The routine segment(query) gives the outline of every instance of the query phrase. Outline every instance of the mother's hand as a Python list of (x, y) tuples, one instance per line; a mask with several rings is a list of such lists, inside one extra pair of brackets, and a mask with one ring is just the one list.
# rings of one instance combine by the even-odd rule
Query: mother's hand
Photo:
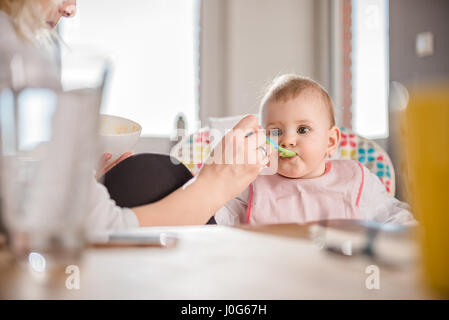
[[(196, 225), (205, 223), (224, 205), (243, 191), (257, 176), (261, 170), (268, 163), (268, 158), (265, 152), (259, 151), (261, 146), (265, 146), (265, 150), (270, 152), (266, 145), (265, 136), (258, 126), (256, 116), (247, 116), (238, 123), (221, 141), (213, 151), (211, 155), (195, 178), (190, 181), (183, 186), (159, 201), (143, 206), (132, 208), (138, 219), (140, 226), (171, 225)], [(251, 132), (255, 133), (248, 137), (244, 136)]]
[[(198, 179), (208, 179), (211, 188), (220, 188), (225, 202), (232, 199), (242, 192), (257, 176), (263, 168), (267, 165), (269, 154), (271, 149), (266, 145), (266, 138), (263, 130), (259, 127), (255, 116), (249, 115), (244, 118), (230, 131), (225, 136), (215, 148), (207, 161), (198, 174)], [(246, 135), (250, 133), (255, 133), (247, 137)]]
[(112, 154), (108, 153), (103, 154), (100, 160), (97, 171), (96, 172), (96, 176), (97, 180), (101, 179), (106, 173), (119, 163), (129, 157), (133, 155), (133, 152), (126, 152), (113, 162), (109, 163), (110, 158), (111, 160)]

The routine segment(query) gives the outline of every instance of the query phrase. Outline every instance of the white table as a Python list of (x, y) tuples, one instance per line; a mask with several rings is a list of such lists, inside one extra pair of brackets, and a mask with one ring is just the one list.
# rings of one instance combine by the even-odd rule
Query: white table
[[(424, 287), (419, 268), (418, 251), (412, 234), (395, 239), (379, 237), (379, 248), (389, 248), (394, 255), (402, 254), (407, 262), (396, 268), (379, 266), (379, 289), (367, 289), (366, 280), (371, 274), (365, 271), (374, 262), (364, 256), (348, 256), (328, 253), (315, 238), (323, 229), (313, 225), (306, 226), (294, 225), (274, 225), (261, 227), (231, 228), (220, 226), (167, 227), (133, 229), (135, 234), (162, 231), (174, 232), (179, 235), (180, 240), (175, 248), (136, 247), (126, 248), (88, 248), (79, 263), (80, 279), (80, 289), (68, 290), (65, 285), (68, 275), (64, 273), (53, 275), (40, 274), (10, 263), (6, 251), (0, 251), (0, 298), (5, 299), (422, 299), (435, 297)], [(354, 248), (364, 239), (360, 231), (344, 231), (331, 228), (326, 230), (325, 239), (352, 241)]]

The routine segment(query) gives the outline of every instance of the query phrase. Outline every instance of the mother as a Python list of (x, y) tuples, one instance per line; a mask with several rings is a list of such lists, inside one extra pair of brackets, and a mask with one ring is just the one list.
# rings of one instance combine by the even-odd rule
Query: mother
[[(264, 141), (263, 133), (259, 129), (256, 118), (252, 116), (247, 116), (231, 131), (227, 135), (216, 148), (225, 151), (231, 148), (234, 156), (232, 163), (223, 164), (207, 163), (190, 185), (186, 188), (180, 188), (157, 202), (134, 208), (119, 208), (111, 199), (105, 187), (92, 178), (89, 205), (88, 223), (89, 227), (98, 230), (103, 230), (142, 226), (163, 225), (180, 225), (203, 224), (220, 208), (227, 202), (242, 192), (257, 175), (268, 159), (259, 157), (250, 157), (251, 153), (255, 154)], [(54, 28), (63, 17), (73, 17), (76, 13), (76, 0), (0, 0), (0, 84), (10, 82), (9, 76), (9, 63), (15, 54), (19, 54), (23, 57), (26, 69), (31, 74), (25, 74), (29, 85), (59, 85), (56, 66), (51, 60), (50, 55), (42, 49), (42, 40), (50, 39)], [(248, 159), (259, 159), (253, 164), (236, 164), (234, 159)], [(258, 132), (246, 139), (239, 139), (236, 128), (246, 133)], [(235, 149), (228, 144), (224, 141), (234, 141)]]

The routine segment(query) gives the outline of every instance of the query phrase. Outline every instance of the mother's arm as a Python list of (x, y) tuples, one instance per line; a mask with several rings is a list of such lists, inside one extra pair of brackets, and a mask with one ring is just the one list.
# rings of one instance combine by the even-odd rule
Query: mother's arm
[[(256, 148), (265, 144), (265, 137), (259, 130), (256, 117), (252, 116), (247, 116), (240, 121), (222, 140), (213, 151), (212, 157), (221, 151), (220, 155), (233, 154), (230, 163), (218, 164), (210, 158), (193, 180), (161, 200), (150, 204), (132, 208), (138, 219), (140, 226), (171, 225), (196, 225), (205, 223), (226, 203), (242, 192), (257, 176), (262, 168), (266, 165), (267, 159), (262, 157)], [(258, 132), (248, 138), (244, 138), (245, 133)], [(228, 143), (233, 140), (234, 147)]]

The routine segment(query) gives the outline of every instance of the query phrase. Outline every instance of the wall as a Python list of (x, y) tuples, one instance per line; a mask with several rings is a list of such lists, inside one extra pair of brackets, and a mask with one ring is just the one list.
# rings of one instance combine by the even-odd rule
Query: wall
[[(421, 82), (434, 77), (449, 77), (449, 39), (448, 35), (449, 25), (449, 1), (445, 0), (389, 0), (390, 43), (390, 81), (397, 81), (407, 86), (417, 82)], [(390, 138), (388, 142), (388, 150), (400, 179), (402, 175), (398, 171), (402, 164), (400, 160), (400, 149), (401, 141), (397, 124), (398, 116), (394, 110), (390, 110)], [(415, 53), (416, 34), (428, 31), (434, 33), (434, 55), (420, 58)], [(402, 184), (397, 184), (397, 198), (406, 199), (405, 192)]]
[(258, 113), (258, 103), (263, 93), (263, 89), (273, 77), (279, 74), (293, 72), (316, 78), (314, 64), (313, 3), (309, 0), (284, 0), (280, 1), (272, 0), (228, 0), (227, 14), (226, 39), (227, 43), (226, 52), (226, 66), (225, 101), (228, 114), (235, 115), (246, 113)]
[(200, 48), (200, 68), (199, 72), (200, 76), (199, 111), (199, 119), (204, 123), (207, 118), (214, 116), (224, 116), (226, 113), (224, 109), (224, 84), (225, 78), (224, 74), (225, 66), (225, 15), (226, 1), (222, 0), (202, 0), (201, 5)]
[[(445, 0), (390, 0), (389, 11), (390, 9), (390, 76), (392, 81), (399, 81), (407, 85), (412, 82), (424, 80), (429, 77), (449, 75), (449, 1)], [(431, 31), (434, 35), (435, 52), (433, 56), (419, 58), (415, 52), (415, 40), (417, 33)]]
[(226, 116), (258, 112), (258, 105), (265, 86), (277, 75), (289, 72), (294, 72), (311, 77), (328, 87), (328, 54), (326, 48), (327, 42), (322, 33), (327, 31), (326, 19), (317, 19), (323, 10), (327, 9), (326, 0), (204, 0), (202, 6), (200, 92), (200, 118), (204, 121), (211, 116)]

